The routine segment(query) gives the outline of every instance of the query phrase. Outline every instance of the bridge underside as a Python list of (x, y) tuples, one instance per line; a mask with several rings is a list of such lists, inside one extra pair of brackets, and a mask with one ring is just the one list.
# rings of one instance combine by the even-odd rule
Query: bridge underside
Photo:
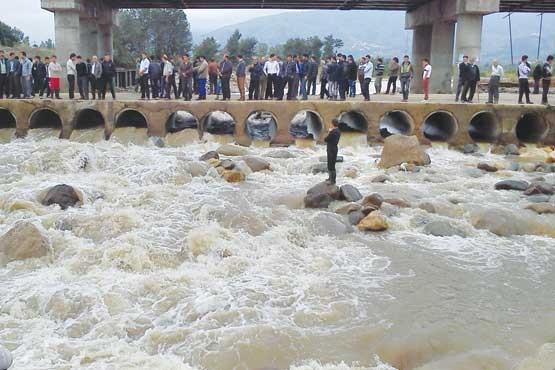
[[(425, 4), (431, 0), (315, 0), (311, 1), (299, 0), (188, 0), (108, 0), (109, 5), (114, 8), (172, 8), (195, 9), (307, 9), (372, 10), (389, 10), (412, 11)], [(500, 0), (500, 12), (555, 12), (555, 1), (545, 0)]]

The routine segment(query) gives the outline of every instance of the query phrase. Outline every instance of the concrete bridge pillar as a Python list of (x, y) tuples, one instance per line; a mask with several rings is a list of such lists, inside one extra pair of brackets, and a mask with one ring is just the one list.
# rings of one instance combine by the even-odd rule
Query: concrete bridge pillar
[(413, 65), (415, 75), (412, 83), (411, 90), (416, 93), (422, 93), (422, 80), (423, 68), (421, 62), (423, 58), (429, 58), (432, 44), (432, 26), (428, 25), (414, 27), (413, 34), (412, 56), (411, 61)]
[(80, 47), (80, 28), (79, 11), (72, 9), (60, 9), (54, 12), (55, 24), (55, 37), (56, 53), (59, 62), (65, 69), (65, 64), (71, 52), (76, 52)]
[(483, 20), (483, 16), (480, 14), (462, 14), (457, 16), (456, 39), (456, 53), (457, 61), (462, 61), (462, 56), (467, 55), (471, 58), (479, 58), (481, 53), (481, 40)]
[(453, 61), (453, 50), (455, 27), (455, 23), (447, 21), (439, 21), (434, 23), (432, 28), (431, 43), (430, 62), (433, 67), (433, 77), (430, 83), (430, 93), (448, 94), (452, 93)]

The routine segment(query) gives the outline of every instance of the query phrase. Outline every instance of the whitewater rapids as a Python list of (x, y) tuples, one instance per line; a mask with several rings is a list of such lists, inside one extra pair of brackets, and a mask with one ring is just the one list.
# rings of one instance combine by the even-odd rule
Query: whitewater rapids
[[(382, 234), (332, 233), (325, 227), (330, 211), (302, 209), (306, 189), (325, 179), (325, 174), (313, 175), (310, 168), (325, 154), (325, 147), (282, 149), (297, 157), (280, 160), (263, 156), (276, 148), (249, 148), (252, 153), (270, 160), (273, 172), (252, 173), (244, 184), (228, 184), (215, 172), (197, 161), (200, 155), (219, 146), (218, 142), (196, 143), (160, 148), (151, 143), (144, 132), (121, 133), (104, 142), (101, 129), (71, 140), (57, 140), (57, 132), (37, 131), (30, 137), (0, 144), (0, 236), (21, 219), (38, 225), (53, 246), (48, 257), (0, 265), (0, 343), (12, 352), (15, 362), (12, 370), (53, 369), (252, 370), (266, 368), (304, 370), (411, 370), (509, 370), (544, 344), (555, 340), (555, 240), (549, 231), (503, 238), (471, 226), (471, 215), (479, 209), (493, 207), (522, 214), (532, 225), (555, 225), (555, 215), (538, 215), (522, 208), (529, 203), (517, 192), (495, 191), (492, 186), (504, 177), (503, 173), (482, 173), (475, 168), (479, 160), (503, 161), (501, 156), (474, 157), (440, 148), (430, 149), (432, 165), (415, 174), (390, 170), (391, 183), (375, 184), (370, 179), (385, 172), (375, 166), (381, 147), (340, 147), (345, 163), (338, 165), (339, 184), (352, 183), (365, 195), (376, 192), (390, 198), (401, 198), (413, 204), (413, 208), (393, 209), (389, 216), (390, 230)], [(36, 197), (46, 188), (61, 183), (72, 185), (84, 194), (84, 206), (65, 210), (42, 206)], [(423, 233), (424, 224), (432, 220), (447, 220), (458, 225), (468, 236), (436, 237)], [(436, 204), (436, 213), (429, 213), (415, 206), (428, 201)], [(515, 172), (512, 178), (530, 180), (540, 175)], [(359, 172), (355, 179), (343, 177), (346, 170)], [(541, 174), (553, 183), (555, 174)]]

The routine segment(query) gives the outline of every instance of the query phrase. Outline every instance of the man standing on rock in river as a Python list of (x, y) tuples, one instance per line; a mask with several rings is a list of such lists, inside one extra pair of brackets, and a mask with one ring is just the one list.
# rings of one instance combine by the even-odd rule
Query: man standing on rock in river
[(332, 126), (329, 131), (328, 135), (325, 139), (327, 146), (327, 164), (328, 166), (329, 178), (325, 181), (329, 184), (336, 184), (336, 169), (335, 167), (337, 159), (338, 151), (338, 144), (340, 139), (341, 133), (339, 129), (339, 121), (336, 117), (332, 121)]

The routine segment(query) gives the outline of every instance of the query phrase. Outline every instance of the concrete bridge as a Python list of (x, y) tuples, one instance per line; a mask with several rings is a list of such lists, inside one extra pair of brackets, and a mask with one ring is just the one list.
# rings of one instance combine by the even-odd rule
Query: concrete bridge
[[(70, 138), (72, 131), (103, 127), (108, 139), (117, 127), (130, 127), (147, 128), (149, 136), (164, 137), (169, 133), (185, 128), (197, 129), (201, 138), (206, 132), (214, 135), (225, 134), (232, 135), (238, 144), (249, 145), (258, 138), (255, 133), (260, 128), (269, 135), (264, 139), (274, 144), (292, 144), (297, 139), (313, 139), (321, 143), (333, 118), (340, 117), (342, 130), (365, 134), (369, 143), (380, 142), (383, 137), (393, 133), (405, 134), (456, 145), (474, 142), (513, 142), (555, 145), (555, 110), (540, 106), (465, 104), (428, 104), (365, 102), (326, 102), (314, 101), (280, 102), (271, 101), (231, 102), (208, 101), (198, 102), (156, 101), (64, 101), (39, 100), (0, 100), (0, 128), (12, 128), (20, 138), (27, 135), (30, 130), (47, 127), (60, 129), (60, 138)], [(176, 121), (176, 112), (181, 117)]]

